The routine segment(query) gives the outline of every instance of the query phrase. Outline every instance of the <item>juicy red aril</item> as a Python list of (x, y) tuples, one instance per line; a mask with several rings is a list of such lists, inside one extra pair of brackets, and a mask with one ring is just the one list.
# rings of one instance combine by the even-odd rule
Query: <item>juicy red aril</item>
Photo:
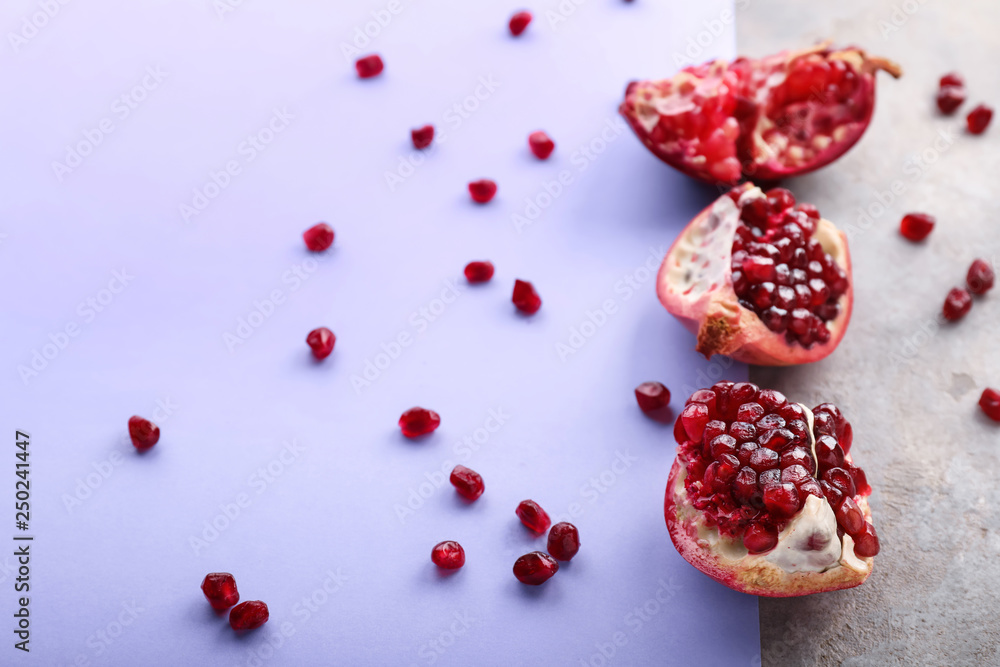
[(847, 470), (839, 467), (833, 467), (822, 473), (822, 480), (827, 482), (838, 489), (846, 496), (854, 497), (857, 493), (853, 478)]
[(984, 105), (979, 105), (970, 112), (967, 117), (967, 121), (968, 131), (973, 134), (978, 135), (985, 131), (991, 121), (993, 112), (991, 108)]
[(310, 332), (307, 337), (306, 341), (311, 349), (312, 353), (317, 360), (322, 360), (331, 354), (335, 346), (336, 338), (332, 331), (325, 327), (320, 327)]
[(408, 438), (414, 438), (429, 434), (439, 427), (440, 423), (440, 416), (436, 412), (419, 407), (414, 407), (404, 412), (401, 416), (398, 423), (404, 436)]
[(229, 573), (210, 573), (204, 577), (201, 589), (215, 611), (222, 611), (236, 604), (240, 600), (234, 576)]
[(972, 306), (972, 300), (969, 292), (961, 288), (953, 288), (948, 294), (944, 303), (942, 311), (945, 318), (950, 321), (958, 321), (968, 313)]
[(771, 514), (780, 518), (788, 518), (794, 516), (802, 506), (802, 501), (794, 484), (790, 483), (782, 483), (777, 485), (767, 487), (763, 489), (763, 497), (764, 505)]
[(993, 269), (989, 263), (982, 259), (975, 259), (969, 269), (967, 275), (967, 285), (970, 292), (977, 295), (981, 295), (985, 293), (994, 286), (995, 276)]
[(494, 181), (487, 179), (480, 179), (480, 180), (469, 182), (468, 187), (471, 197), (476, 203), (483, 204), (490, 202), (494, 197), (497, 191), (497, 186)]
[(906, 238), (911, 241), (918, 242), (923, 240), (930, 234), (934, 227), (936, 220), (933, 216), (923, 213), (910, 213), (903, 217), (900, 224), (900, 233)]
[(686, 406), (680, 414), (679, 419), (683, 425), (687, 439), (696, 441), (701, 440), (705, 427), (709, 420), (709, 408), (705, 405), (701, 403), (693, 403)]
[(573, 524), (566, 522), (561, 522), (554, 525), (550, 530), (547, 541), (547, 550), (552, 557), (558, 560), (565, 561), (569, 561), (578, 553), (580, 546), (580, 542), (578, 530)]
[(533, 500), (525, 500), (520, 503), (516, 509), (516, 514), (525, 526), (536, 533), (543, 534), (550, 528), (551, 521), (547, 513)]
[(494, 265), (489, 261), (474, 261), (467, 264), (464, 270), (464, 275), (469, 283), (482, 283), (490, 281), (494, 274)]
[(986, 388), (983, 392), (980, 399), (979, 404), (983, 412), (991, 419), (1000, 423), (1000, 392), (991, 388)]
[(439, 567), (443, 569), (457, 569), (462, 567), (465, 563), (465, 552), (461, 545), (455, 541), (443, 541), (433, 547), (431, 555), (432, 562)]
[(936, 102), (938, 107), (943, 114), (949, 115), (955, 112), (966, 99), (966, 93), (964, 87), (960, 86), (949, 85), (941, 87), (936, 96)]
[(411, 130), (411, 139), (413, 144), (416, 149), (423, 149), (429, 146), (432, 142), (435, 134), (435, 130), (433, 125), (428, 124), (419, 128)]
[(655, 412), (664, 408), (670, 403), (670, 391), (661, 382), (645, 382), (636, 387), (634, 392), (640, 409), (645, 413)]
[(384, 70), (384, 63), (378, 54), (373, 54), (358, 59), (355, 64), (356, 70), (359, 77), (363, 79), (370, 78), (378, 75)]
[(549, 555), (539, 551), (535, 551), (524, 555), (517, 559), (513, 567), (513, 573), (519, 582), (529, 585), (541, 585), (551, 578), (559, 569), (558, 562)]
[(541, 305), (541, 300), (532, 283), (517, 279), (515, 283), (512, 295), (512, 301), (519, 311), (530, 315), (536, 313), (539, 309)]
[(850, 497), (845, 496), (838, 507), (835, 508), (835, 513), (839, 525), (844, 528), (845, 532), (853, 536), (857, 534), (862, 530), (865, 523), (864, 515), (854, 500)]
[(319, 252), (327, 250), (332, 244), (335, 236), (334, 231), (328, 223), (321, 222), (306, 230), (303, 234), (303, 238), (308, 249), (314, 252)]
[(521, 35), (530, 23), (532, 20), (532, 14), (527, 11), (523, 11), (514, 14), (509, 21), (509, 29), (512, 35), (517, 36)]
[(128, 422), (128, 428), (131, 441), (134, 447), (140, 451), (144, 451), (157, 444), (160, 436), (160, 430), (155, 424), (144, 418), (137, 416), (131, 416)]
[(485, 489), (484, 483), (482, 477), (476, 472), (462, 465), (457, 465), (453, 470), (450, 476), (450, 482), (456, 489), (459, 494), (468, 500), (473, 501), (480, 497), (483, 493)]
[(544, 131), (537, 131), (529, 134), (529, 146), (532, 152), (538, 159), (543, 160), (547, 159), (551, 154), (556, 146), (553, 141)]
[(939, 81), (939, 87), (954, 86), (964, 87), (965, 83), (963, 78), (958, 72), (951, 72), (942, 76)]
[(267, 605), (261, 601), (248, 601), (239, 604), (231, 610), (229, 620), (230, 625), (233, 630), (252, 630), (258, 628), (268, 621), (269, 615)]
[(749, 525), (745, 531), (743, 537), (744, 544), (751, 554), (757, 554), (769, 551), (776, 546), (778, 539), (777, 530), (772, 526), (762, 523), (753, 522)]
[(871, 523), (866, 522), (863, 528), (857, 535), (852, 535), (855, 545), (854, 547), (855, 555), (861, 558), (873, 557), (879, 553), (880, 547), (876, 531)]

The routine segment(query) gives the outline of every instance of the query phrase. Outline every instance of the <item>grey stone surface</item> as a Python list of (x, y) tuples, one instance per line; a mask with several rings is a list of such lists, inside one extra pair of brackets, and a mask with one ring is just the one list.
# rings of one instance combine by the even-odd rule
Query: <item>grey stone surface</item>
[[(793, 599), (759, 601), (763, 665), (1000, 665), (1000, 490), (1000, 428), (982, 415), (976, 403), (984, 386), (1000, 387), (1000, 290), (976, 302), (969, 316), (957, 326), (939, 326), (937, 315), (947, 290), (961, 283), (974, 256), (1000, 262), (1000, 204), (996, 198), (1000, 133), (996, 124), (978, 138), (964, 133), (964, 113), (980, 100), (999, 107), (1000, 4), (992, 0), (843, 0), (815, 3), (787, 0), (750, 0), (738, 14), (739, 52), (757, 56), (829, 37), (896, 60), (905, 68), (902, 80), (880, 77), (876, 117), (861, 143), (833, 166), (787, 183), (798, 197), (816, 204), (825, 217), (854, 230), (851, 241), (856, 291), (854, 318), (842, 345), (827, 361), (791, 369), (752, 369), (751, 378), (810, 405), (826, 400), (839, 404), (855, 427), (854, 455), (875, 489), (871, 504), (883, 547), (870, 580), (857, 589)], [(970, 98), (953, 118), (938, 116), (932, 102), (939, 75), (953, 69), (965, 74)], [(938, 217), (938, 226), (926, 243), (915, 246), (898, 236), (898, 221), (907, 211), (927, 211)], [(859, 219), (859, 209), (869, 209), (870, 219)], [(895, 182), (901, 194), (886, 197)]]

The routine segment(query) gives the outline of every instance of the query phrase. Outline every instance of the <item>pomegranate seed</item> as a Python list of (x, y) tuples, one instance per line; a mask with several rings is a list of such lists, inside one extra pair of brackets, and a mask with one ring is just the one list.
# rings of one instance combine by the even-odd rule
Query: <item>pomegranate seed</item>
[(555, 574), (559, 568), (558, 562), (543, 552), (536, 551), (524, 555), (517, 559), (513, 567), (513, 572), (516, 578), (522, 583), (535, 586), (543, 584)]
[(852, 537), (855, 543), (854, 551), (856, 556), (863, 558), (872, 557), (878, 554), (880, 550), (879, 542), (876, 531), (871, 523), (865, 522), (862, 531)]
[(252, 630), (260, 627), (267, 622), (269, 615), (267, 605), (261, 601), (248, 601), (239, 604), (232, 609), (230, 613), (229, 622), (232, 629), (237, 631)]
[(147, 450), (153, 446), (158, 442), (160, 435), (159, 428), (155, 424), (148, 420), (138, 416), (131, 416), (128, 422), (128, 426), (129, 434), (133, 445), (139, 452)]
[(426, 148), (432, 143), (435, 133), (435, 129), (433, 125), (428, 124), (419, 128), (411, 130), (411, 139), (415, 148), (419, 150)]
[(949, 115), (955, 112), (966, 99), (966, 95), (964, 87), (958, 86), (944, 86), (938, 92), (936, 98), (936, 102), (939, 109), (944, 115)]
[(516, 280), (512, 296), (512, 301), (519, 311), (530, 315), (536, 313), (539, 309), (541, 305), (541, 300), (531, 282)]
[(460, 569), (465, 563), (465, 551), (457, 541), (443, 541), (434, 546), (432, 550), (431, 558), (434, 564), (443, 569)]
[(482, 477), (476, 472), (462, 465), (457, 465), (453, 470), (450, 476), (450, 481), (458, 493), (469, 501), (473, 501), (477, 499), (484, 493), (485, 487)]
[(320, 327), (310, 332), (307, 337), (306, 341), (312, 351), (312, 353), (317, 360), (323, 360), (331, 354), (335, 346), (336, 338), (332, 331), (325, 327)]
[(943, 310), (943, 314), (946, 319), (950, 321), (958, 321), (968, 313), (972, 306), (972, 300), (969, 292), (961, 288), (953, 288), (948, 294), (944, 303)]
[(548, 136), (544, 131), (537, 131), (529, 134), (529, 145), (531, 150), (536, 157), (541, 160), (546, 160), (554, 150), (555, 146), (554, 142)]
[(516, 509), (516, 514), (525, 526), (536, 533), (543, 534), (550, 528), (551, 521), (547, 513), (533, 500), (525, 500), (520, 503)]
[(640, 384), (634, 391), (640, 409), (645, 413), (652, 413), (664, 408), (670, 403), (670, 391), (662, 383), (650, 381)]
[(578, 530), (573, 524), (566, 522), (561, 522), (554, 525), (550, 530), (547, 541), (547, 548), (550, 555), (557, 560), (565, 561), (569, 561), (578, 553), (580, 546), (580, 542)]
[(967, 283), (968, 289), (972, 294), (980, 295), (984, 294), (993, 287), (995, 279), (995, 275), (993, 270), (989, 263), (981, 259), (976, 259), (971, 265), (967, 274)]
[(903, 217), (900, 224), (900, 231), (903, 236), (911, 241), (918, 242), (923, 240), (928, 236), (935, 226), (936, 220), (933, 216), (923, 213), (910, 213)]
[(939, 81), (939, 87), (943, 88), (947, 86), (951, 86), (964, 87), (965, 83), (961, 75), (956, 72), (951, 72), (942, 76)]
[(438, 428), (440, 424), (440, 416), (436, 412), (419, 407), (414, 407), (404, 412), (401, 416), (398, 423), (404, 436), (408, 438), (415, 438), (429, 434)]
[(1000, 392), (991, 388), (986, 388), (983, 392), (980, 399), (979, 404), (982, 410), (988, 417), (994, 421), (1000, 422)]
[(853, 536), (863, 530), (865, 523), (864, 515), (858, 506), (852, 498), (845, 496), (835, 511), (838, 523), (847, 533)]
[(682, 423), (689, 440), (700, 441), (703, 435), (705, 427), (709, 420), (709, 410), (706, 405), (699, 403), (693, 403), (686, 406), (680, 415), (679, 419)]
[(843, 468), (837, 467), (829, 469), (822, 473), (822, 480), (827, 482), (838, 489), (846, 496), (852, 497), (856, 495), (856, 488), (853, 478), (849, 472)]
[(204, 577), (201, 589), (215, 611), (222, 611), (236, 604), (240, 600), (234, 576), (229, 573), (210, 573)]
[(509, 23), (509, 28), (512, 35), (517, 36), (522, 34), (532, 20), (532, 14), (527, 11), (521, 11), (512, 16)]
[[(802, 506), (802, 502), (794, 485), (790, 483), (781, 483), (773, 486), (769, 486), (763, 490), (763, 496), (764, 504), (768, 511), (777, 517), (790, 517), (795, 515)], [(770, 451), (761, 449), (757, 451)]]
[(376, 54), (372, 54), (358, 59), (355, 64), (358, 76), (363, 79), (374, 77), (382, 73), (384, 66), (382, 59)]
[(993, 112), (991, 108), (981, 104), (976, 107), (968, 114), (967, 119), (968, 131), (973, 134), (978, 135), (985, 131), (991, 121)]
[(465, 277), (469, 283), (482, 283), (490, 281), (494, 274), (494, 265), (489, 261), (474, 261), (467, 264), (464, 270)]
[(308, 229), (302, 234), (306, 245), (309, 250), (315, 252), (319, 252), (327, 250), (333, 243), (335, 234), (331, 226), (324, 222), (321, 222)]
[(497, 186), (494, 181), (487, 179), (480, 179), (482, 180), (473, 181), (468, 184), (469, 191), (472, 198), (476, 203), (483, 204), (487, 203), (493, 199), (497, 191)]
[(773, 526), (769, 526), (758, 522), (753, 522), (747, 528), (743, 537), (743, 543), (751, 554), (760, 554), (771, 550), (777, 545), (778, 537), (777, 531)]

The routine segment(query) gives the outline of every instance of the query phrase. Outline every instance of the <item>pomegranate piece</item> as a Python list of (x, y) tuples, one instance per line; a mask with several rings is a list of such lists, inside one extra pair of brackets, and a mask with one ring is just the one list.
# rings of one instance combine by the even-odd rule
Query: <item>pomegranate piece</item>
[(553, 141), (544, 131), (537, 131), (529, 134), (529, 146), (533, 154), (540, 160), (546, 160), (551, 154), (556, 146)]
[(487, 203), (493, 199), (497, 191), (497, 186), (494, 181), (487, 179), (480, 179), (482, 180), (473, 181), (468, 184), (468, 189), (472, 198), (476, 203), (483, 204)]
[(235, 605), (239, 600), (239, 595), (234, 576), (229, 573), (210, 573), (204, 577), (201, 589), (215, 611), (223, 611)]
[(134, 447), (141, 452), (147, 450), (156, 444), (160, 437), (160, 432), (159, 427), (147, 419), (137, 416), (131, 416), (128, 422), (128, 428), (131, 441)]
[(945, 318), (950, 321), (957, 321), (963, 318), (970, 310), (972, 306), (972, 298), (967, 290), (960, 288), (953, 288), (948, 294), (944, 303), (942, 311)]
[(536, 313), (540, 308), (541, 304), (541, 300), (532, 283), (517, 279), (515, 283), (512, 296), (512, 301), (518, 310), (529, 315)]
[(365, 79), (377, 76), (382, 73), (384, 67), (384, 63), (378, 54), (372, 54), (358, 59), (355, 63), (356, 70), (359, 78)]
[(413, 144), (416, 149), (421, 150), (430, 146), (434, 138), (435, 133), (435, 129), (433, 125), (428, 124), (419, 128), (411, 130), (411, 139)]
[(942, 76), (939, 81), (939, 87), (943, 88), (948, 86), (961, 87), (965, 86), (964, 78), (957, 72), (951, 72)]
[(941, 87), (936, 96), (936, 102), (939, 109), (944, 115), (950, 115), (956, 111), (966, 99), (965, 87), (949, 85)]
[(533, 18), (531, 13), (527, 11), (522, 11), (514, 14), (509, 21), (509, 30), (513, 36), (517, 36), (521, 35), (531, 22)]
[(711, 388), (697, 391), (686, 400), (691, 419), (676, 430), (677, 456), (670, 473), (664, 508), (669, 534), (680, 554), (697, 568), (733, 589), (759, 595), (782, 597), (853, 587), (861, 583), (869, 576), (878, 544), (866, 498), (872, 491), (862, 470), (853, 464), (849, 451), (853, 431), (841, 411), (833, 404), (823, 403), (810, 410), (776, 392), (748, 383), (719, 382)]
[(680, 234), (663, 261), (657, 281), (658, 296), (665, 307), (698, 337), (696, 349), (705, 355), (724, 354), (738, 361), (761, 365), (789, 365), (816, 361), (829, 355), (841, 341), (850, 319), (853, 297), (850, 256), (846, 236), (818, 214), (814, 207), (797, 203), (787, 190), (765, 192), (748, 183), (733, 189), (699, 214)]
[(935, 226), (936, 220), (933, 216), (923, 213), (909, 213), (902, 218), (900, 225), (900, 233), (909, 240), (915, 242), (923, 241), (931, 232)]
[(256, 629), (260, 627), (268, 621), (269, 615), (267, 605), (261, 601), (248, 601), (239, 604), (231, 610), (229, 620), (230, 625), (233, 630), (242, 631), (247, 631)]
[(432, 562), (440, 568), (453, 570), (461, 568), (465, 563), (465, 552), (461, 545), (455, 541), (443, 541), (433, 547), (431, 555)]
[(803, 50), (782, 52), (762, 59), (738, 58), (731, 62), (719, 60), (685, 68), (668, 80), (630, 82), (620, 110), (644, 145), (663, 161), (694, 178), (711, 183), (735, 184), (742, 176), (767, 181), (803, 174), (828, 164), (850, 149), (860, 138), (870, 122), (874, 107), (876, 74), (881, 69), (896, 77), (902, 75), (898, 65), (855, 48), (835, 50), (826, 43)]
[(306, 341), (310, 348), (314, 357), (318, 360), (323, 360), (331, 354), (335, 346), (336, 338), (332, 331), (324, 326), (311, 331), (307, 336)]
[(653, 381), (640, 384), (635, 390), (635, 395), (639, 406), (642, 411), (647, 414), (656, 412), (666, 407), (670, 401), (670, 391), (662, 383)]
[(580, 546), (580, 542), (578, 529), (572, 524), (567, 522), (561, 522), (552, 526), (547, 539), (547, 549), (550, 555), (557, 560), (564, 561), (569, 561), (578, 553)]
[(441, 420), (437, 412), (420, 407), (414, 407), (404, 412), (401, 416), (398, 423), (404, 436), (408, 438), (416, 438), (429, 434), (438, 428)]
[(546, 512), (534, 500), (524, 500), (518, 506), (515, 512), (521, 521), (523, 525), (538, 534), (544, 534), (549, 528), (551, 524), (551, 520)]
[(559, 569), (558, 562), (549, 555), (539, 551), (535, 551), (524, 555), (517, 559), (513, 568), (514, 575), (521, 583), (535, 586), (543, 584), (553, 576)]
[(976, 259), (969, 268), (966, 280), (969, 292), (976, 295), (983, 295), (994, 286), (995, 276), (992, 266), (983, 259)]
[(491, 280), (494, 274), (494, 265), (489, 261), (474, 261), (467, 264), (464, 270), (464, 274), (468, 282), (474, 284), (487, 282)]
[(450, 481), (458, 493), (469, 501), (473, 501), (477, 499), (484, 493), (485, 487), (482, 477), (476, 472), (462, 465), (457, 465), (453, 470), (450, 476)]
[(326, 223), (321, 222), (306, 230), (303, 234), (303, 238), (308, 249), (313, 252), (319, 252), (327, 250), (333, 243), (335, 234), (331, 226)]
[(984, 132), (992, 119), (993, 111), (990, 107), (980, 104), (971, 111), (967, 116), (967, 121), (968, 131), (972, 134), (977, 135)]
[(986, 388), (983, 392), (980, 399), (979, 404), (982, 410), (988, 417), (994, 421), (1000, 422), (1000, 393), (996, 389)]

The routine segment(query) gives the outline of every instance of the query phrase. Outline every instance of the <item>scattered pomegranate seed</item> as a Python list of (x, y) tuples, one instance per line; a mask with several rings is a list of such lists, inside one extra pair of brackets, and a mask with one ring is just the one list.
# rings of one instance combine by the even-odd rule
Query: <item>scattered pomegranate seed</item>
[(541, 300), (531, 282), (516, 280), (515, 285), (513, 290), (512, 301), (519, 311), (530, 315), (537, 312), (541, 305)]
[(532, 20), (532, 14), (527, 11), (521, 11), (513, 15), (510, 20), (509, 25), (510, 32), (515, 36), (521, 35), (530, 23)]
[(938, 107), (943, 114), (949, 115), (955, 112), (966, 99), (966, 95), (964, 87), (958, 86), (944, 86), (937, 92), (936, 101)]
[(323, 360), (331, 354), (335, 346), (336, 338), (332, 331), (325, 327), (320, 327), (310, 332), (307, 337), (306, 341), (312, 351), (313, 356), (318, 360)]
[(529, 134), (529, 145), (531, 150), (536, 157), (541, 160), (546, 160), (551, 154), (556, 146), (553, 141), (544, 131), (536, 131)]
[(906, 238), (911, 241), (917, 242), (922, 241), (929, 235), (935, 226), (936, 220), (933, 216), (923, 213), (908, 213), (902, 219), (900, 225), (900, 233)]
[(980, 134), (985, 131), (991, 121), (993, 112), (991, 108), (984, 105), (980, 104), (971, 111), (967, 117), (967, 123), (969, 132), (976, 135)]
[(404, 412), (401, 416), (398, 423), (404, 436), (408, 438), (416, 438), (431, 433), (439, 427), (440, 423), (440, 416), (436, 412), (419, 407), (414, 407)]
[(355, 64), (356, 69), (359, 77), (363, 79), (370, 78), (381, 74), (384, 68), (384, 63), (378, 54), (372, 54), (358, 59)]
[(133, 445), (137, 450), (142, 451), (148, 450), (158, 442), (160, 435), (160, 430), (155, 424), (148, 420), (138, 416), (131, 416), (128, 422), (128, 428), (130, 437)]
[(480, 179), (482, 180), (473, 181), (468, 184), (469, 191), (472, 198), (476, 203), (485, 204), (492, 200), (497, 191), (497, 186), (494, 181), (487, 179)]
[(482, 477), (476, 472), (462, 465), (456, 465), (450, 476), (450, 481), (458, 493), (469, 501), (473, 501), (477, 499), (484, 493), (485, 487)]
[(970, 292), (977, 295), (984, 294), (993, 287), (995, 279), (995, 275), (993, 270), (989, 263), (982, 259), (976, 259), (971, 265), (967, 274), (967, 285)]
[(467, 264), (464, 270), (465, 277), (469, 283), (482, 283), (490, 281), (494, 274), (494, 265), (489, 261), (474, 261)]
[(260, 627), (268, 621), (269, 615), (267, 605), (261, 601), (248, 601), (239, 604), (232, 609), (229, 619), (230, 625), (233, 630), (252, 630)]
[(578, 553), (580, 546), (580, 542), (578, 530), (573, 524), (566, 522), (561, 522), (554, 525), (549, 532), (547, 543), (547, 548), (550, 555), (557, 560), (565, 561), (569, 561)]
[(435, 130), (433, 125), (428, 124), (419, 128), (411, 130), (411, 137), (413, 145), (417, 149), (423, 149), (429, 146), (433, 141)]
[(229, 573), (210, 573), (204, 577), (201, 589), (215, 611), (222, 611), (236, 604), (240, 600), (234, 576)]
[(955, 72), (951, 72), (942, 76), (939, 81), (939, 87), (943, 88), (947, 86), (964, 87), (965, 83), (961, 75)]
[(460, 569), (465, 563), (465, 552), (461, 545), (455, 541), (443, 541), (433, 547), (431, 557), (434, 564), (443, 569)]
[(991, 388), (986, 388), (983, 392), (980, 399), (979, 404), (984, 413), (991, 419), (1000, 423), (1000, 392)]
[(635, 390), (635, 395), (640, 408), (645, 413), (651, 413), (665, 408), (670, 403), (670, 391), (662, 383), (653, 381), (640, 384)]
[(309, 251), (318, 252), (327, 250), (333, 243), (335, 234), (331, 226), (326, 223), (321, 222), (306, 230), (303, 234), (303, 238)]
[(513, 568), (513, 572), (516, 578), (522, 583), (535, 586), (543, 584), (559, 570), (559, 564), (549, 555), (539, 551), (535, 551), (524, 555), (517, 559)]
[(972, 300), (969, 292), (961, 288), (953, 288), (948, 294), (944, 303), (943, 310), (943, 314), (946, 319), (950, 321), (958, 321), (968, 313), (972, 306)]
[(551, 521), (547, 513), (533, 500), (524, 500), (518, 506), (516, 510), (516, 514), (525, 526), (536, 533), (543, 534), (550, 528)]

